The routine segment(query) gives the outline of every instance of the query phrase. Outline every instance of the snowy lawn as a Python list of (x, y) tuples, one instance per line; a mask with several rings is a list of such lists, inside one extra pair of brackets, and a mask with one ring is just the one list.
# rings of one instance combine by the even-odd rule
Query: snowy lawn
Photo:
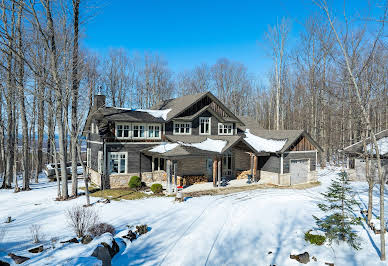
[[(262, 189), (246, 191), (232, 194), (191, 198), (182, 203), (176, 203), (171, 197), (161, 197), (130, 201), (113, 201), (108, 204), (97, 203), (93, 205), (99, 212), (103, 221), (112, 224), (117, 230), (116, 240), (120, 247), (120, 251), (112, 260), (113, 265), (288, 265), (300, 265), (298, 262), (289, 258), (290, 254), (298, 254), (307, 251), (318, 259), (317, 263), (312, 261), (307, 265), (322, 265), (326, 262), (332, 262), (336, 265), (387, 265), (379, 261), (379, 235), (376, 235), (364, 225), (356, 227), (361, 238), (362, 250), (356, 252), (345, 244), (329, 246), (314, 246), (305, 242), (304, 233), (315, 226), (312, 215), (322, 216), (316, 205), (322, 198), (320, 194), (329, 185), (331, 178), (335, 177), (339, 169), (329, 168), (318, 172), (318, 178), (322, 182), (321, 186), (303, 190), (283, 189)], [(67, 240), (75, 236), (66, 225), (65, 210), (75, 204), (85, 204), (85, 196), (66, 202), (57, 202), (53, 200), (56, 195), (56, 184), (45, 181), (37, 185), (33, 184), (31, 191), (14, 194), (12, 191), (0, 190), (0, 227), (5, 227), (7, 232), (0, 246), (0, 260), (12, 262), (6, 254), (10, 252), (32, 258), (24, 265), (92, 265), (98, 261), (89, 257), (95, 246), (93, 242), (87, 245), (77, 244), (59, 244), (59, 241)], [(31, 224), (39, 224), (45, 236), (45, 252), (38, 254), (29, 254), (26, 249), (37, 246), (31, 243), (30, 228)], [(152, 230), (126, 246), (118, 238), (127, 231), (126, 225), (137, 225), (146, 223)], [(352, 183), (357, 192), (356, 197), (363, 209), (367, 207), (367, 183)], [(379, 216), (378, 190), (376, 186), (374, 195), (375, 199), (373, 214)], [(59, 237), (55, 250), (49, 248), (51, 237)], [(6, 225), (2, 222), (9, 216), (16, 220)], [(99, 199), (91, 197), (93, 203)], [(355, 215), (360, 215), (358, 209)], [(388, 198), (384, 204), (388, 205)]]

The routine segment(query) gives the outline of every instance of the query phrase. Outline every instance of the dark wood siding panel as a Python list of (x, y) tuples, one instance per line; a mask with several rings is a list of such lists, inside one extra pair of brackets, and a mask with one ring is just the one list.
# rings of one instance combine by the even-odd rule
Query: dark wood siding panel
[(96, 171), (98, 171), (98, 151), (102, 151), (103, 147), (103, 145), (101, 144), (92, 143), (88, 143), (88, 148), (92, 149), (91, 150), (91, 162), (90, 168)]
[(165, 125), (165, 135), (173, 135), (173, 121), (171, 121), (167, 123)]
[(209, 112), (207, 111), (205, 111), (197, 117), (192, 121), (192, 135), (199, 135), (199, 125), (200, 117), (210, 117), (211, 129), (211, 135), (218, 135), (218, 126), (219, 120), (215, 117)]
[(293, 159), (310, 159), (310, 169), (311, 171), (315, 171), (316, 169), (316, 152), (300, 152), (296, 153), (284, 153), (283, 164), (283, 173), (289, 173), (290, 164), (290, 160)]
[(306, 137), (302, 136), (297, 140), (289, 150), (294, 151), (307, 151), (314, 150), (316, 149)]
[[(153, 145), (141, 144), (108, 144), (107, 147), (107, 152), (127, 152), (128, 156), (127, 165), (127, 169), (128, 173), (132, 173), (139, 172), (140, 158), (140, 150), (147, 148), (152, 146)], [(141, 162), (141, 171), (145, 172), (149, 172), (151, 171), (152, 163), (152, 158), (143, 154), (142, 153)]]
[(260, 169), (264, 171), (272, 172), (276, 173), (280, 173), (280, 157), (276, 155), (273, 155), (269, 156), (258, 156), (258, 169)]

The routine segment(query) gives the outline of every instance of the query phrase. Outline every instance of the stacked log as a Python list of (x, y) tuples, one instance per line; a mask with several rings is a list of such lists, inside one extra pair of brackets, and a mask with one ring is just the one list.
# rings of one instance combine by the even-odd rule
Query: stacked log
[(251, 171), (249, 170), (245, 170), (247, 171), (238, 171), (236, 172), (237, 178), (238, 179), (247, 179), (249, 174), (251, 174)]
[(178, 182), (178, 186), (188, 186), (201, 183), (205, 183), (209, 181), (208, 180), (207, 177), (203, 176), (185, 176), (181, 177), (178, 177), (177, 184)]

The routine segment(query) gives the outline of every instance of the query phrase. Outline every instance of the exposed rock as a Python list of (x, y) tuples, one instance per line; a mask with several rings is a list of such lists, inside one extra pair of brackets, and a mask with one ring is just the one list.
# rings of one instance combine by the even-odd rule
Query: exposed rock
[(108, 249), (106, 247), (102, 246), (97, 246), (95, 250), (93, 252), (91, 256), (95, 257), (100, 260), (102, 261), (102, 266), (111, 266), (111, 261), (112, 257), (111, 256)]
[(272, 251), (269, 251), (267, 254), (270, 255), (268, 254), (272, 254)]
[(66, 241), (61, 241), (60, 243), (64, 244), (65, 243), (78, 243), (80, 242), (76, 239), (78, 238), (73, 238), (71, 239), (70, 239)]
[(128, 239), (132, 242), (134, 239), (135, 241), (137, 237), (135, 233), (133, 232), (131, 231), (133, 230), (129, 230), (127, 234), (128, 235), (126, 235), (122, 237)]
[(144, 225), (140, 225), (136, 226), (136, 232), (137, 232), (139, 236), (148, 232), (148, 227), (145, 223)]
[(30, 259), (30, 258), (22, 256), (19, 256), (12, 253), (9, 253), (8, 256), (17, 264), (21, 264)]
[(115, 240), (113, 239), (112, 243), (112, 247), (107, 244), (108, 243), (102, 242), (101, 245), (102, 245), (106, 248), (107, 248), (112, 258), (119, 252), (119, 247)]
[(301, 263), (306, 264), (310, 261), (309, 254), (308, 252), (304, 252), (304, 253), (296, 255), (290, 255), (290, 259), (294, 259)]
[(90, 235), (86, 235), (81, 239), (81, 243), (84, 244), (89, 244), (93, 239)]
[(44, 248), (43, 249), (43, 245), (27, 250), (31, 253), (38, 253), (43, 252)]
[(102, 265), (105, 266), (110, 266), (111, 264), (111, 260), (119, 251), (119, 247), (115, 240), (112, 237), (112, 246), (104, 242), (101, 242), (96, 248), (93, 252), (91, 256), (93, 256), (102, 261)]
[(334, 266), (334, 263), (325, 262), (325, 265), (332, 266)]
[(318, 259), (314, 256), (312, 256), (312, 260), (316, 262), (317, 260)]
[(0, 266), (10, 266), (10, 264), (6, 262), (0, 260)]

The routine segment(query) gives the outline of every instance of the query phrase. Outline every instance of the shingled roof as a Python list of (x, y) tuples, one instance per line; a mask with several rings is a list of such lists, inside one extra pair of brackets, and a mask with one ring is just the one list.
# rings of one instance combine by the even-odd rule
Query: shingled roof
[(245, 126), (239, 126), (240, 130), (245, 131), (247, 128), (253, 134), (259, 137), (267, 139), (280, 140), (287, 140), (284, 146), (279, 152), (282, 153), (288, 150), (302, 135), (306, 137), (319, 151), (323, 151), (319, 144), (315, 141), (312, 138), (308, 133), (303, 130), (269, 130), (261, 128), (256, 120), (250, 117), (240, 116), (239, 119), (244, 122)]
[[(360, 141), (355, 143), (343, 149), (342, 151), (349, 154), (361, 154), (363, 151), (363, 142), (362, 140)], [(382, 139), (383, 138), (388, 137), (388, 129), (385, 129), (385, 130), (378, 132), (380, 133), (375, 134), (376, 140)], [(371, 138), (369, 137), (365, 139), (366, 143), (367, 144), (369, 144), (371, 142)]]
[(168, 113), (166, 121), (171, 119), (186, 109), (199, 100), (207, 94), (207, 92), (203, 92), (203, 93), (194, 94), (192, 95), (188, 95), (180, 97), (162, 101), (155, 105), (150, 108), (153, 110), (157, 110), (170, 109), (172, 110)]

